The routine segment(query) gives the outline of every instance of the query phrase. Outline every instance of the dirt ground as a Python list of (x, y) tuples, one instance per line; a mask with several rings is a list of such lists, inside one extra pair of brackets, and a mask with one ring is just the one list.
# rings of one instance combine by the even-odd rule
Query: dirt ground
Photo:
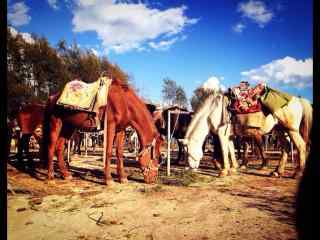
[[(29, 175), (28, 171), (17, 168), (13, 158), (7, 166), (8, 184), (8, 239), (12, 240), (71, 239), (95, 240), (106, 239), (144, 239), (148, 240), (163, 239), (185, 239), (189, 240), (228, 239), (252, 239), (256, 240), (269, 239), (297, 239), (294, 217), (294, 207), (297, 180), (288, 177), (278, 178), (272, 178), (268, 176), (278, 161), (273, 160), (268, 170), (264, 171), (256, 169), (257, 165), (252, 164), (248, 170), (243, 170), (239, 174), (222, 178), (217, 178), (217, 171), (213, 169), (211, 162), (203, 161), (200, 173), (187, 173), (182, 166), (172, 168), (172, 177), (167, 177), (164, 165), (161, 170), (158, 184), (149, 185), (142, 183), (143, 178), (134, 160), (126, 160), (126, 170), (129, 176), (129, 183), (125, 184), (118, 183), (116, 178), (114, 183), (110, 188), (103, 184), (102, 160), (97, 156), (78, 156), (74, 155), (70, 167), (74, 178), (70, 181), (61, 180), (58, 175), (53, 183), (46, 181), (46, 170), (37, 169), (36, 174)], [(289, 165), (287, 169), (287, 176), (291, 176), (292, 170)], [(116, 165), (112, 164), (113, 172), (116, 176)]]

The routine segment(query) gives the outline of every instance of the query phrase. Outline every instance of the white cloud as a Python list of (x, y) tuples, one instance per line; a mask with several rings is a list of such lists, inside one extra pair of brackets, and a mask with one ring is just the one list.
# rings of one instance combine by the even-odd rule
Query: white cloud
[(31, 19), (31, 16), (28, 15), (29, 7), (23, 2), (18, 2), (9, 7), (8, 12), (8, 21), (14, 26), (20, 26), (25, 25), (29, 23)]
[(253, 82), (257, 82), (261, 81), (264, 82), (277, 84), (279, 86), (289, 86), (294, 87), (299, 89), (307, 87), (312, 87), (313, 71), (313, 59), (309, 58), (304, 60), (298, 60), (292, 57), (288, 56), (282, 59), (275, 60), (270, 63), (263, 65), (258, 68), (247, 71), (241, 72), (243, 79)]
[(90, 49), (90, 50), (94, 55), (99, 56), (99, 52), (93, 48)]
[(239, 33), (243, 32), (243, 30), (246, 26), (242, 23), (238, 23), (232, 27), (232, 29), (234, 32), (238, 32)]
[(272, 11), (268, 9), (267, 8), (264, 2), (260, 1), (248, 0), (250, 1), (246, 2), (239, 3), (238, 7), (238, 11), (243, 15), (241, 16), (248, 18), (252, 20), (256, 23), (261, 27), (263, 27), (269, 22), (270, 22), (274, 15)]
[(205, 83), (203, 83), (201, 87), (204, 89), (209, 90), (220, 90), (225, 91), (226, 89), (226, 87), (222, 84), (221, 84), (220, 80), (221, 80), (225, 79), (222, 77), (220, 78), (215, 76), (211, 76)]
[(179, 40), (177, 37), (166, 41), (167, 40), (163, 40), (157, 43), (158, 42), (150, 42), (149, 45), (151, 48), (158, 50), (168, 50), (171, 46), (172, 45)]
[(50, 7), (51, 7), (55, 10), (57, 10), (58, 9), (57, 0), (47, 0)]
[(162, 10), (150, 7), (142, 3), (135, 3), (119, 1), (115, 2), (111, 0), (76, 0), (76, 6), (73, 12), (74, 16), (72, 21), (73, 23), (73, 31), (77, 32), (94, 31), (102, 41), (102, 43), (106, 51), (112, 50), (118, 53), (126, 52), (133, 49), (138, 50), (149, 48), (163, 50), (162, 47), (169, 46), (176, 42), (175, 38), (180, 35), (187, 26), (197, 23), (198, 19), (191, 19), (185, 16), (186, 7), (184, 6)]
[(15, 28), (11, 27), (9, 27), (9, 29), (13, 37), (16, 37), (19, 33), (25, 41), (30, 44), (34, 44), (35, 42), (36, 41), (32, 38), (31, 34), (24, 32), (18, 32)]

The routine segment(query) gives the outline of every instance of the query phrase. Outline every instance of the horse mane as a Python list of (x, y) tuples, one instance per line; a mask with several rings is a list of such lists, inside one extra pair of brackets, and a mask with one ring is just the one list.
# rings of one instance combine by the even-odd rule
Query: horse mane
[(151, 124), (150, 128), (151, 127), (155, 135), (157, 136), (159, 133), (155, 125), (151, 114), (146, 105), (142, 100), (131, 87), (127, 85), (127, 89), (126, 91), (132, 95), (135, 99), (134, 99), (139, 106), (139, 109), (144, 113), (147, 118), (148, 122), (145, 123), (146, 125), (149, 122)]
[(223, 93), (220, 91), (210, 91), (210, 94), (207, 95), (200, 104), (196, 111), (195, 112), (192, 119), (187, 131), (185, 138), (189, 138), (190, 136), (194, 131), (196, 124), (198, 124), (198, 120), (202, 118), (202, 116), (204, 113), (209, 102), (217, 101), (218, 99), (217, 97), (221, 95)]
[(195, 116), (198, 112), (202, 111), (202, 110), (206, 104), (206, 103), (209, 98), (214, 98), (218, 96), (219, 95), (223, 94), (223, 93), (220, 89), (219, 91), (205, 90), (205, 94), (206, 93), (204, 98), (203, 98), (201, 102), (197, 108), (197, 109), (194, 113)]
[(118, 77), (114, 77), (113, 79), (112, 77), (112, 84), (114, 84), (122, 87), (123, 90), (127, 91), (129, 88), (129, 84), (126, 82), (125, 82), (119, 78)]

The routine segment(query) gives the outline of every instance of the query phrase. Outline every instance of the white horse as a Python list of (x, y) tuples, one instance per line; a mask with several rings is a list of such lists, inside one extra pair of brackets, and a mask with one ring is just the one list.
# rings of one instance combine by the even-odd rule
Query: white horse
[[(313, 110), (309, 101), (303, 98), (293, 96), (286, 106), (279, 109), (272, 114), (267, 115), (262, 123), (261, 127), (253, 129), (248, 126), (244, 126), (240, 131), (235, 128), (231, 128), (231, 123), (223, 122), (222, 120), (226, 105), (223, 102), (223, 93), (218, 93), (208, 97), (194, 117), (189, 127), (185, 138), (185, 142), (188, 147), (189, 154), (188, 157), (189, 166), (192, 168), (198, 168), (203, 154), (201, 150), (201, 146), (208, 132), (211, 131), (219, 136), (221, 144), (223, 156), (224, 168), (220, 175), (226, 175), (230, 168), (228, 158), (230, 153), (231, 160), (233, 165), (231, 171), (238, 167), (238, 165), (235, 160), (234, 147), (233, 143), (230, 139), (230, 135), (237, 134), (241, 135), (244, 131), (248, 132), (252, 129), (262, 135), (270, 132), (276, 124), (281, 125), (283, 130), (283, 136), (287, 133), (297, 149), (299, 154), (299, 159), (294, 176), (301, 176), (303, 171), (308, 153), (307, 145), (310, 145), (310, 132), (312, 124)], [(275, 176), (281, 176), (284, 172), (285, 167), (290, 149), (284, 147), (282, 151), (282, 156), (279, 165), (272, 174)]]
[[(229, 116), (226, 116), (227, 112), (226, 105), (224, 101), (224, 94), (220, 91), (214, 91), (213, 94), (209, 95), (199, 108), (199, 110), (195, 113), (189, 126), (186, 135), (184, 139), (184, 143), (187, 147), (188, 151), (188, 163), (191, 169), (196, 169), (199, 167), (200, 161), (203, 156), (202, 146), (207, 135), (210, 131), (214, 134), (218, 135), (221, 144), (222, 152), (223, 168), (221, 171), (220, 176), (224, 176), (233, 172), (236, 172), (238, 165), (235, 155), (234, 143), (230, 137), (231, 133), (231, 124)], [(231, 162), (232, 166), (230, 167), (229, 159)]]

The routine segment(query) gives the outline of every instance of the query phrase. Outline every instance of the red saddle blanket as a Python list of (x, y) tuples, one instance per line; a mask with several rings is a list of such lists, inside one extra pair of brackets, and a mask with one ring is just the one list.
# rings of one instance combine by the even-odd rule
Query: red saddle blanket
[(249, 113), (253, 113), (261, 111), (261, 103), (254, 97), (254, 93), (252, 89), (248, 89), (244, 91), (240, 91), (238, 87), (233, 89), (234, 97), (233, 101), (231, 105), (231, 109), (236, 113), (242, 114)]
[(236, 100), (233, 104), (232, 109), (237, 113), (243, 114), (248, 113), (253, 113), (261, 111), (261, 106), (260, 102), (257, 101), (255, 104), (249, 104), (245, 102), (239, 101), (241, 100)]

